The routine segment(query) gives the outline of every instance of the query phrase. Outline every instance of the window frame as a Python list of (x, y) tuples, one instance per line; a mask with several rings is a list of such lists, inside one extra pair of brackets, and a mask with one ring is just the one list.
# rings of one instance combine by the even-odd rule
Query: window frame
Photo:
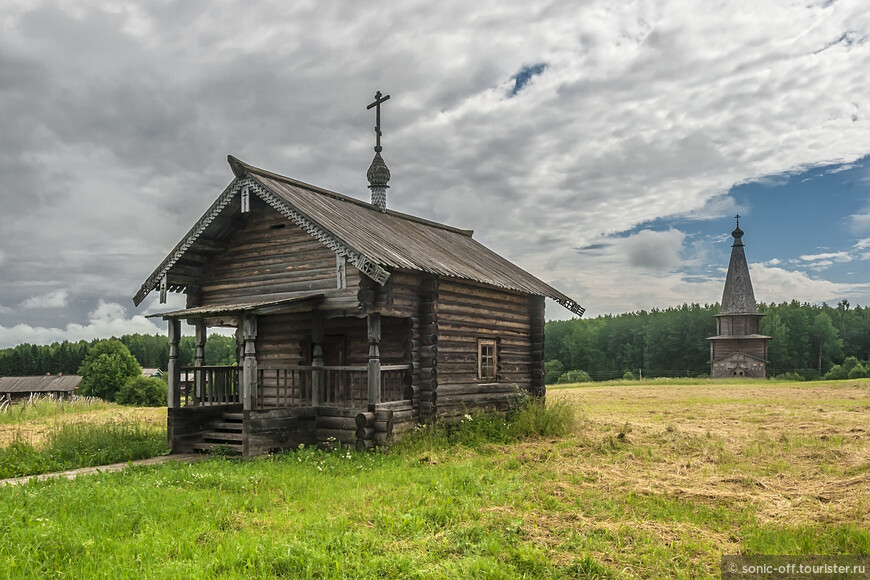
[[(496, 339), (484, 338), (479, 338), (477, 347), (478, 381), (483, 382), (496, 382), (498, 378), (498, 344)], [(484, 364), (485, 359), (490, 361), (489, 365)], [(485, 354), (487, 349), (491, 349), (491, 353)], [(488, 374), (483, 374), (486, 369)]]

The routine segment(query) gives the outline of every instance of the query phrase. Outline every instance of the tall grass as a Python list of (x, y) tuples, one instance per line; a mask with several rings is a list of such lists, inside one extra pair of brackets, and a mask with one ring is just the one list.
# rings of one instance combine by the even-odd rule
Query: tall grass
[(111, 408), (112, 405), (99, 398), (74, 395), (67, 399), (50, 395), (32, 395), (28, 398), (11, 403), (7, 401), (0, 402), (0, 424), (15, 424), (39, 419), (43, 419), (63, 415), (85, 413), (91, 411)]
[(443, 448), (455, 445), (474, 447), (484, 444), (507, 444), (531, 437), (562, 437), (571, 434), (577, 422), (577, 408), (561, 398), (551, 398), (547, 400), (531, 397), (526, 397), (519, 400), (514, 409), (505, 414), (483, 412), (478, 410), (470, 411), (453, 421), (443, 421), (419, 426), (413, 434), (403, 437), (394, 448), (398, 453), (425, 448)]
[(35, 446), (18, 433), (10, 444), (1, 450), (0, 457), (0, 478), (18, 477), (56, 471), (96, 466), (157, 456), (168, 452), (165, 427), (149, 425), (132, 420), (104, 423), (75, 423), (56, 426), (47, 433), (45, 445)]

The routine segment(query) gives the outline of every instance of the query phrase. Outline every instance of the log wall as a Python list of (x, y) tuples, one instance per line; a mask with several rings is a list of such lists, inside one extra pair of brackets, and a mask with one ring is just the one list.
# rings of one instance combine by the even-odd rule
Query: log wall
[(736, 339), (732, 340), (722, 339), (713, 341), (713, 360), (718, 359), (731, 354), (739, 352), (764, 360), (766, 359), (767, 350), (766, 345), (766, 340), (762, 339)]
[[(542, 312), (538, 320), (538, 304), (532, 304), (537, 299), (526, 295), (448, 279), (438, 279), (436, 298), (437, 308), (437, 415), (442, 417), (459, 415), (474, 408), (504, 410), (510, 407), (512, 396), (518, 389), (532, 391), (534, 370), (540, 368), (542, 353), (533, 359), (533, 336), (536, 349), (543, 353)], [(478, 339), (496, 340), (497, 370), (495, 381), (478, 379)], [(533, 335), (533, 317), (538, 333)]]
[(274, 451), (297, 448), (300, 444), (309, 445), (315, 444), (317, 440), (316, 431), (316, 409), (311, 407), (296, 408), (250, 411), (244, 411), (243, 431), (244, 457), (251, 457)]

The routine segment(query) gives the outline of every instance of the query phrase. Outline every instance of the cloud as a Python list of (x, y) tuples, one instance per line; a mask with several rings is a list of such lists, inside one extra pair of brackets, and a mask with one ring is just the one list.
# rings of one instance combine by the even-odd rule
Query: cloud
[(838, 283), (823, 279), (811, 277), (804, 272), (787, 270), (782, 268), (757, 265), (750, 268), (750, 273), (757, 300), (764, 302), (780, 302), (794, 300), (813, 303), (838, 301), (843, 298), (865, 298), (870, 290), (870, 284), (864, 283), (858, 284)]
[(866, 212), (853, 215), (848, 218), (849, 225), (851, 230), (857, 232), (864, 232), (870, 230), (870, 210), (866, 211)]
[(69, 292), (64, 289), (60, 289), (41, 295), (32, 297), (25, 300), (19, 304), (19, 308), (28, 309), (50, 309), (63, 308), (67, 306), (69, 299)]
[(121, 305), (100, 300), (96, 308), (90, 313), (88, 322), (84, 324), (71, 323), (62, 328), (36, 327), (25, 324), (20, 324), (10, 327), (0, 326), (0, 348), (10, 347), (21, 343), (46, 344), (65, 340), (74, 341), (95, 339), (134, 333), (151, 334), (160, 333), (164, 331), (142, 315), (129, 316), (125, 308)]
[[(199, 2), (173, 4), (120, 1), (108, 4), (13, 3), (0, 18), (0, 108), (5, 114), (0, 150), (0, 201), (6, 220), (0, 232), (0, 294), (6, 304), (20, 304), (60, 286), (70, 293), (63, 311), (0, 312), (0, 326), (67, 330), (69, 323), (91, 328), (96, 301), (129, 305), (130, 296), (232, 178), (224, 160), (228, 152), (263, 167), (366, 200), (365, 172), (371, 157), (373, 117), (364, 109), (379, 88), (393, 96), (382, 112), (384, 156), (393, 174), (388, 204), (394, 209), (476, 230), (476, 238), (597, 311), (667, 305), (697, 296), (718, 297), (722, 288), (687, 286), (678, 268), (698, 256), (678, 234), (664, 232), (618, 237), (656, 219), (678, 216), (702, 219), (735, 213), (730, 187), (812, 167), (853, 161), (870, 151), (867, 111), (870, 107), (870, 42), (870, 14), (858, 3), (757, 3), (694, 4), (671, 0), (655, 3), (571, 2), (516, 3), (407, 0), (374, 10), (364, 4), (260, 2), (254, 11), (245, 2), (229, 0), (216, 11)], [(852, 226), (870, 228), (870, 213), (853, 217)], [(612, 250), (573, 251), (610, 241)], [(622, 271), (603, 274), (602, 264)]]
[(643, 230), (620, 241), (618, 245), (626, 255), (628, 264), (633, 267), (651, 270), (666, 270), (678, 267), (681, 263), (680, 252), (685, 234), (677, 230), (672, 229), (662, 232), (647, 230)]

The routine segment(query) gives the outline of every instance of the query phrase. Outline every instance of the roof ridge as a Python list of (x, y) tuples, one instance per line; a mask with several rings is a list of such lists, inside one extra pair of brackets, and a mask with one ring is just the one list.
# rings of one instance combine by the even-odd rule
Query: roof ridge
[[(378, 209), (367, 202), (350, 196), (339, 193), (270, 171), (250, 165), (229, 154), (228, 161), (235, 175), (240, 178), (249, 173), (262, 176), (284, 182), (294, 186), (301, 187), (310, 191), (331, 197), (339, 201), (351, 203), (366, 209), (380, 213)], [(385, 213), (394, 217), (453, 232), (473, 238), (473, 230), (463, 229), (412, 215), (387, 209)]]

